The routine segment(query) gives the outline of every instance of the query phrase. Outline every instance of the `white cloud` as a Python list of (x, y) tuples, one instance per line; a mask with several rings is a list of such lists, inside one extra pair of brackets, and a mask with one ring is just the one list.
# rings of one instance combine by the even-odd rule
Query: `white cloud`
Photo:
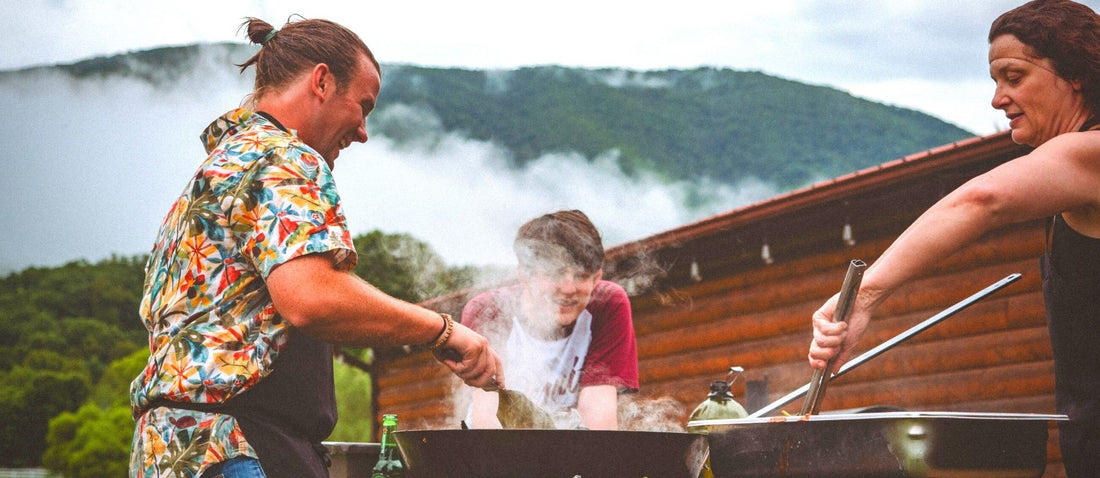
[(400, 148), (387, 138), (376, 138), (357, 151), (347, 150), (338, 161), (335, 172), (351, 227), (360, 233), (375, 227), (409, 233), (427, 242), (451, 263), (512, 265), (511, 243), (518, 226), (538, 215), (561, 209), (580, 209), (586, 212), (601, 231), (607, 246), (637, 239), (682, 225), (698, 218), (769, 197), (776, 191), (751, 179), (738, 187), (716, 186), (713, 192), (717, 199), (708, 209), (686, 210), (684, 185), (667, 185), (651, 178), (629, 179), (620, 172), (614, 153), (603, 156), (591, 164), (576, 154), (551, 154), (538, 158), (519, 171), (507, 166), (506, 153), (494, 145), (446, 133), (430, 148)]
[[(79, 79), (43, 70), (10, 76), (0, 83), (0, 126), (6, 133), (5, 150), (21, 152), (9, 156), (5, 175), (0, 175), (0, 223), (15, 239), (0, 247), (0, 272), (35, 265), (55, 265), (77, 259), (98, 260), (112, 253), (131, 255), (147, 252), (165, 213), (205, 155), (197, 135), (217, 116), (237, 105), (250, 89), (251, 78), (224, 66), (232, 60), (208, 53), (206, 62), (189, 74), (155, 86), (143, 81), (116, 77)], [(719, 201), (707, 210), (686, 210), (682, 185), (666, 185), (649, 178), (634, 180), (622, 176), (612, 154), (591, 164), (571, 154), (546, 155), (519, 171), (507, 167), (506, 153), (494, 145), (453, 134), (430, 133), (440, 122), (424, 112), (406, 108), (384, 113), (399, 116), (402, 123), (418, 129), (418, 142), (397, 143), (376, 133), (368, 143), (349, 148), (337, 159), (335, 173), (353, 235), (376, 229), (407, 233), (428, 243), (450, 264), (512, 264), (511, 241), (517, 227), (531, 217), (560, 208), (585, 209), (604, 234), (607, 246), (638, 239), (707, 215), (773, 195), (760, 184), (713, 189)]]

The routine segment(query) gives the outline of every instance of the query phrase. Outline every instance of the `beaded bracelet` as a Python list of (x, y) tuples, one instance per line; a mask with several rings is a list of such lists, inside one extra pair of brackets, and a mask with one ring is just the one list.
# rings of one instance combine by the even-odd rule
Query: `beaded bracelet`
[(447, 343), (453, 332), (454, 328), (454, 322), (452, 316), (446, 313), (439, 313), (445, 322), (444, 326), (440, 333), (429, 347), (430, 350), (435, 350)]

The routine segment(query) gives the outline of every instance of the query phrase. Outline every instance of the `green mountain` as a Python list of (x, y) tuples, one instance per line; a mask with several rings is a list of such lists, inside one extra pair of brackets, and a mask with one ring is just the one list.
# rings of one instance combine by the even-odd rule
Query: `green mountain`
[[(644, 71), (543, 66), (506, 70), (477, 70), (385, 64), (378, 110), (371, 118), (371, 131), (401, 141), (420, 142), (444, 132), (457, 132), (474, 139), (494, 142), (511, 153), (515, 168), (548, 153), (577, 152), (590, 161), (608, 154), (615, 156), (626, 174), (649, 172), (670, 180), (709, 180), (730, 185), (750, 176), (784, 189), (834, 177), (974, 135), (928, 114), (858, 98), (835, 88), (805, 84), (757, 72), (714, 68)], [(159, 48), (53, 67), (79, 78), (125, 76), (164, 86), (191, 70), (244, 62), (256, 47), (234, 43)]]
[(833, 88), (809, 85), (756, 72), (709, 68), (686, 70), (636, 71), (617, 69), (584, 69), (549, 66), (503, 71), (487, 71), (384, 65), (379, 115), (372, 127), (383, 135), (410, 141), (424, 129), (386, 112), (395, 105), (411, 106), (434, 115), (433, 122), (446, 131), (459, 131), (475, 139), (493, 141), (512, 151), (517, 167), (548, 152), (577, 151), (589, 159), (615, 151), (625, 172), (652, 171), (671, 179), (697, 180), (705, 178), (729, 184), (751, 176), (782, 187), (795, 187), (840, 175), (974, 135), (969, 132), (923, 113), (861, 99)]

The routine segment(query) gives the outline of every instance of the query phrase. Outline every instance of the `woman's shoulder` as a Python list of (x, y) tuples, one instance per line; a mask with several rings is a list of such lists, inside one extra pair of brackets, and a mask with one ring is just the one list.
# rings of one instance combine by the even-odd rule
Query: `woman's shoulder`
[(1035, 148), (1035, 151), (1052, 150), (1059, 150), (1065, 152), (1086, 152), (1100, 150), (1100, 125), (1097, 129), (1092, 129), (1084, 131), (1072, 132), (1064, 133), (1054, 137)]
[(1063, 166), (1083, 177), (1095, 178), (1100, 177), (1100, 130), (1089, 130), (1089, 131), (1065, 133), (1054, 137), (1032, 150), (1027, 156), (1046, 163), (1046, 167), (1055, 166)]

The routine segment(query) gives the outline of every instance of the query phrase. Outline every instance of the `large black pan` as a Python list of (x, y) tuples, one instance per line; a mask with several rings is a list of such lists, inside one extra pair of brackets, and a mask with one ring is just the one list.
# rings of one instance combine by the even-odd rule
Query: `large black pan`
[(406, 465), (407, 475), (414, 478), (457, 477), (493, 478), (497, 477), (596, 478), (612, 477), (653, 478), (694, 478), (698, 476), (704, 462), (707, 448), (706, 437), (700, 434), (673, 432), (531, 429), (474, 429), (466, 430), (448, 429), (444, 430), (409, 430), (396, 432), (395, 436)]
[(711, 468), (716, 477), (957, 477), (1010, 478), (1041, 477), (1047, 462), (1046, 451), (1049, 421), (1065, 420), (1065, 415), (926, 412), (886, 412), (880, 413), (806, 415), (802, 416), (716, 420), (705, 421), (707, 426)]

